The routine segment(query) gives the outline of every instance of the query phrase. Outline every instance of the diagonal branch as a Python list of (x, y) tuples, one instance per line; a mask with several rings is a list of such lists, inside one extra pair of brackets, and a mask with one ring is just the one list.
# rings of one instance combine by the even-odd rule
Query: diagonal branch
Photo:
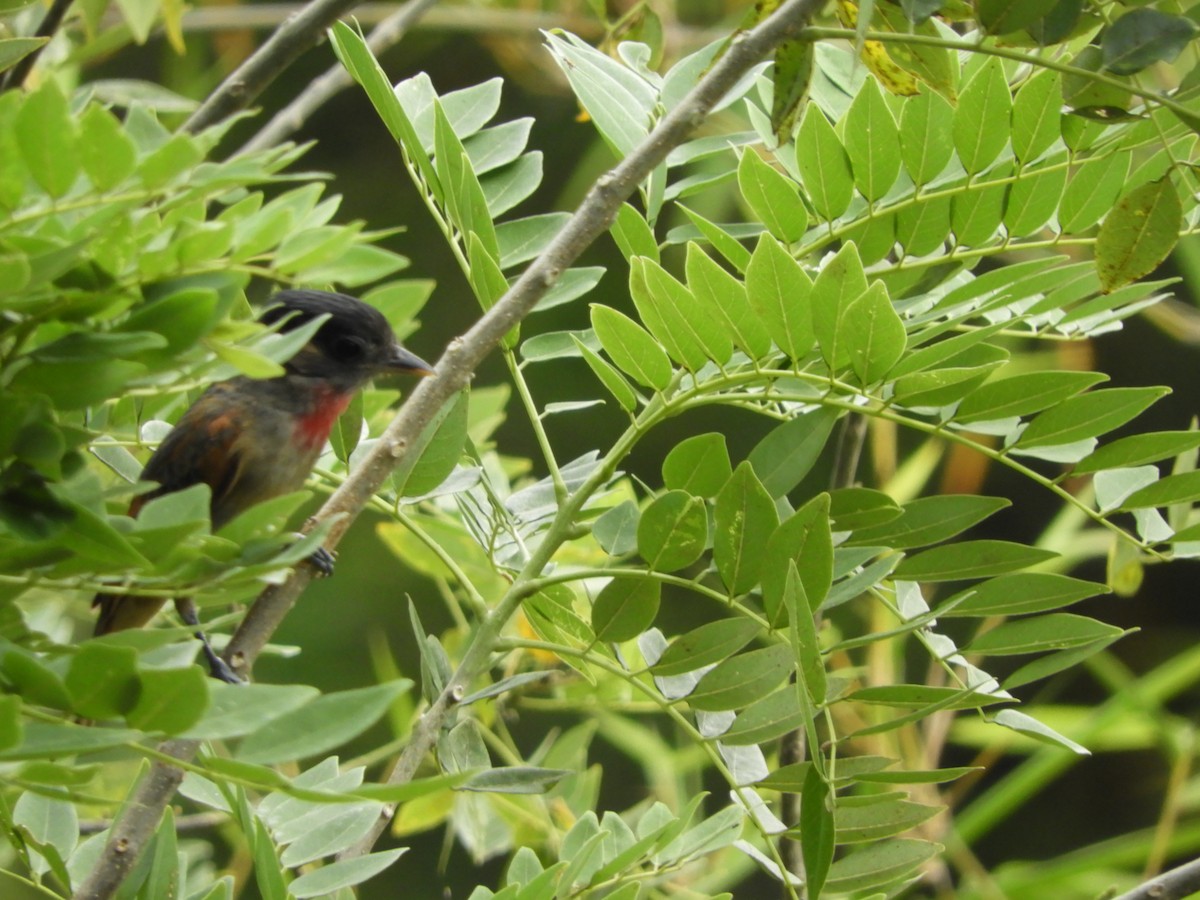
[(1140, 885), (1136, 888), (1119, 896), (1115, 900), (1181, 900), (1194, 895), (1200, 888), (1200, 860), (1194, 860), (1168, 871)]
[(314, 0), (285, 21), (266, 42), (225, 79), (222, 83), (187, 120), (182, 127), (183, 131), (194, 134), (221, 121), (250, 105), (267, 86), (304, 52), (319, 42), (328, 27), (341, 16), (358, 4), (359, 0)]
[[(336, 63), (309, 84), (294, 100), (281, 110), (252, 138), (238, 152), (242, 154), (268, 149), (284, 141), (300, 128), (311, 115), (334, 96), (354, 83), (343, 66)], [(405, 4), (375, 27), (367, 38), (367, 45), (376, 57), (403, 39), (417, 21), (435, 4), (437, 0), (409, 0)]]
[[(621, 205), (677, 145), (681, 145), (740, 77), (780, 42), (796, 33), (824, 4), (826, 0), (789, 0), (753, 30), (740, 34), (686, 97), (627, 158), (599, 178), (563, 229), (506, 293), (466, 334), (452, 341), (436, 366), (436, 376), (421, 382), (368, 456), (322, 507), (309, 525), (336, 519), (325, 544), (333, 548), (360, 511), (398, 466), (414, 464), (416, 446), (455, 395), (467, 385), (475, 369), (593, 241), (607, 230)], [(156, 762), (138, 785), (112, 829), (96, 866), (75, 895), (75, 900), (105, 900), (111, 898), (146, 847), (182, 777), (181, 770)], [(391, 782), (410, 781), (418, 765), (432, 747), (441, 726), (473, 676), (487, 667), (494, 641), (525, 595), (514, 587), (479, 628), (462, 662), (446, 688), (416, 724), (412, 738), (390, 776)], [(260, 594), (226, 649), (226, 657), (239, 668), (248, 669), (310, 580), (311, 570), (303, 565), (284, 583)], [(180, 759), (190, 759), (199, 748), (196, 741), (172, 740), (159, 750)], [(388, 819), (381, 817), (376, 831), (357, 848), (365, 853), (386, 827)]]

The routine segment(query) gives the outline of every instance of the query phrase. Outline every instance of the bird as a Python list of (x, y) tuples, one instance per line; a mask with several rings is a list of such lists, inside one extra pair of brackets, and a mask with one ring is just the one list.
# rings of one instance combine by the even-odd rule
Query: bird
[[(133, 499), (128, 512), (133, 518), (149, 500), (202, 483), (211, 488), (210, 515), (213, 532), (254, 505), (300, 488), (311, 472), (337, 420), (361, 388), (375, 376), (399, 372), (423, 376), (435, 374), (432, 366), (402, 346), (381, 311), (347, 294), (289, 288), (275, 294), (258, 321), (286, 333), (321, 316), (327, 316), (308, 343), (283, 365), (284, 374), (263, 380), (240, 376), (212, 384), (184, 413), (147, 461), (140, 479), (158, 485)], [(92, 604), (100, 608), (94, 634), (98, 636), (146, 625), (166, 602), (160, 597), (100, 593)], [(231, 683), (241, 683), (240, 677), (216, 654), (202, 631), (196, 631), (213, 677)], [(189, 597), (174, 599), (180, 618), (192, 628), (200, 628), (194, 603)], [(322, 548), (309, 559), (322, 574), (332, 573), (333, 556)]]

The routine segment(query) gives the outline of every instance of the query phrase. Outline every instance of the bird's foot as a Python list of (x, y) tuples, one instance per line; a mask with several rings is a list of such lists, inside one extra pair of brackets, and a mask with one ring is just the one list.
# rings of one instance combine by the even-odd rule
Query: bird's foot
[(241, 686), (248, 683), (240, 677), (226, 661), (219, 657), (205, 639), (203, 645), (204, 653), (209, 666), (211, 677), (228, 684)]
[(317, 572), (318, 577), (328, 577), (333, 574), (335, 561), (336, 558), (333, 552), (321, 547), (308, 557), (308, 561)]

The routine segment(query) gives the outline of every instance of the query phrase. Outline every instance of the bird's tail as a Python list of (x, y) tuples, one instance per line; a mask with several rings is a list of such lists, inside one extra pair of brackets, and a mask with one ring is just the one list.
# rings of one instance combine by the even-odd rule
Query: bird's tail
[(159, 598), (131, 595), (97, 594), (93, 601), (93, 606), (99, 608), (99, 614), (93, 636), (100, 636), (122, 630), (144, 627), (163, 606), (164, 600)]

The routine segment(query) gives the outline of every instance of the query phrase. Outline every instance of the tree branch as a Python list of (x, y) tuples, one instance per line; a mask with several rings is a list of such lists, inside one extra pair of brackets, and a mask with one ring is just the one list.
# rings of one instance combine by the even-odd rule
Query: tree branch
[[(467, 385), (474, 370), (592, 242), (607, 230), (621, 205), (678, 144), (684, 141), (739, 78), (780, 42), (797, 32), (826, 0), (789, 0), (753, 30), (740, 34), (686, 97), (626, 159), (598, 179), (566, 225), (504, 295), (466, 334), (452, 341), (436, 366), (436, 376), (421, 381), (370, 453), (309, 522), (309, 526), (336, 518), (325, 545), (332, 550), (363, 507), (399, 465), (413, 465), (417, 454), (410, 452), (456, 394)], [(95, 868), (74, 896), (75, 900), (106, 900), (112, 896), (146, 847), (182, 777), (182, 771), (157, 762), (138, 785), (111, 832)], [(516, 584), (481, 626), (449, 684), (416, 724), (411, 738), (388, 779), (393, 783), (411, 780), (421, 760), (429, 752), (450, 709), (464, 693), (466, 684), (489, 664), (491, 643), (525, 596)], [(310, 580), (311, 568), (301, 565), (283, 584), (268, 589), (256, 600), (226, 649), (225, 657), (238, 668), (248, 669)], [(172, 740), (159, 749), (179, 759), (190, 759), (199, 747), (196, 741)], [(366, 853), (384, 830), (390, 817), (381, 816), (374, 832), (355, 849)], [(184, 126), (193, 130), (206, 124), (194, 125), (204, 107)], [(536, 555), (527, 569), (542, 562)]]
[(318, 42), (332, 23), (357, 4), (360, 0), (313, 0), (284, 22), (261, 47), (231, 74), (224, 81), (184, 123), (183, 130), (193, 134), (219, 122), (246, 107), (285, 69), (303, 53)]
[[(294, 100), (281, 110), (250, 140), (237, 152), (241, 154), (264, 150), (281, 143), (297, 131), (314, 112), (334, 96), (354, 83), (343, 66), (336, 63), (312, 82)], [(409, 0), (405, 4), (377, 25), (367, 38), (367, 45), (376, 57), (399, 42), (419, 19), (435, 4), (436, 0)]]
[(1117, 897), (1116, 900), (1180, 900), (1191, 895), (1200, 890), (1200, 858), (1170, 870)]

